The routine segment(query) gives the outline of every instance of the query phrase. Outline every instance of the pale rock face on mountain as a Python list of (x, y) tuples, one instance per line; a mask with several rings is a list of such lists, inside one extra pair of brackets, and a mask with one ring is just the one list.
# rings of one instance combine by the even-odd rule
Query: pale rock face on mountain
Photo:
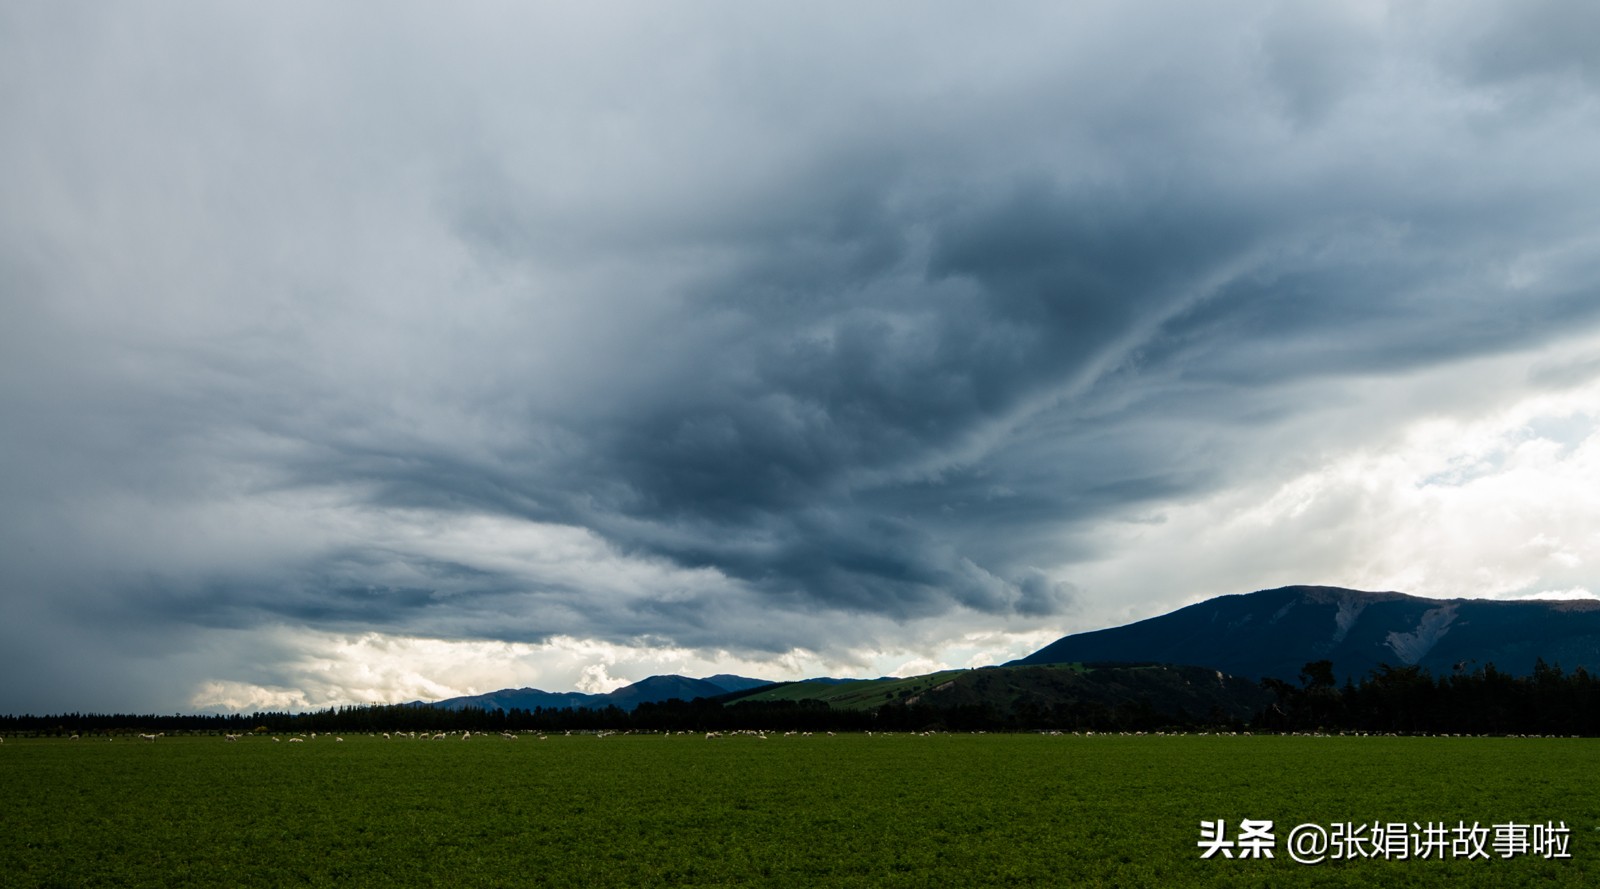
[(1397, 631), (1390, 632), (1386, 638), (1386, 644), (1405, 665), (1418, 664), (1446, 634), (1457, 615), (1459, 603), (1452, 602), (1430, 610), (1424, 613), (1419, 624), (1414, 631), (1404, 633)]

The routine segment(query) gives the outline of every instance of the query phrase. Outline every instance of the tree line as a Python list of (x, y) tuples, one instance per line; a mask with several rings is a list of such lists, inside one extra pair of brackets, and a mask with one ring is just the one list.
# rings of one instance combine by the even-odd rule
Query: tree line
[(1600, 680), (1580, 668), (1568, 673), (1539, 660), (1529, 676), (1507, 674), (1488, 664), (1470, 671), (1462, 664), (1449, 675), (1436, 677), (1418, 667), (1382, 665), (1360, 681), (1337, 682), (1331, 661), (1306, 663), (1296, 684), (1271, 677), (1260, 682), (1276, 699), (1249, 720), (1231, 718), (1217, 709), (1205, 714), (1157, 710), (1147, 698), (1134, 698), (1114, 704), (1068, 704), (1031, 700), (1004, 707), (988, 703), (947, 706), (890, 701), (873, 710), (836, 709), (821, 701), (744, 701), (716, 698), (643, 703), (630, 711), (619, 708), (450, 709), (421, 704), (343, 706), (297, 713), (133, 715), (115, 714), (0, 715), (0, 734), (132, 734), (136, 732), (243, 733), (451, 731), (720, 731), (742, 729), (781, 731), (1083, 731), (1233, 730), (1464, 734), (1546, 734), (1600, 736)]
[(1416, 666), (1381, 665), (1358, 683), (1348, 679), (1342, 687), (1336, 683), (1332, 662), (1324, 660), (1305, 664), (1295, 684), (1275, 679), (1262, 680), (1262, 685), (1275, 693), (1277, 701), (1254, 720), (1259, 729), (1285, 731), (1324, 730), (1444, 734), (1539, 734), (1600, 736), (1600, 680), (1580, 667), (1569, 673), (1538, 659), (1530, 675), (1518, 676), (1499, 671), (1491, 663), (1472, 669), (1461, 663), (1448, 675), (1436, 676)]
[(1011, 713), (989, 705), (940, 706), (887, 702), (875, 709), (836, 709), (821, 701), (731, 702), (703, 698), (639, 704), (632, 712), (612, 705), (604, 708), (450, 709), (415, 704), (352, 706), (297, 713), (133, 715), (117, 714), (0, 715), (0, 735), (132, 735), (142, 732), (206, 734), (506, 731), (514, 732), (673, 731), (725, 731), (747, 729), (774, 731), (1011, 731), (1054, 728), (1108, 730), (1209, 727), (1216, 721), (1159, 714), (1140, 701), (1113, 708), (1099, 706), (1024, 707)]

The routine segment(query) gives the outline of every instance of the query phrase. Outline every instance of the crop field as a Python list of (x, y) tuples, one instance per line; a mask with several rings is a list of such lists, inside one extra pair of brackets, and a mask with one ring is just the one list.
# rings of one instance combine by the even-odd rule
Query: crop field
[[(493, 734), (433, 741), (323, 735), (300, 742), (248, 736), (233, 744), (215, 736), (139, 738), (7, 738), (0, 746), (0, 875), (7, 886), (860, 886), (1503, 886), (1600, 885), (1600, 741), (1578, 739), (1043, 735), (727, 735), (523, 736), (514, 742)], [(1479, 856), (1296, 864), (1285, 847), (1291, 825), (1370, 822), (1566, 823), (1570, 858)], [(1274, 858), (1201, 858), (1201, 821), (1219, 819), (1233, 840), (1241, 819), (1272, 820), (1277, 826)]]

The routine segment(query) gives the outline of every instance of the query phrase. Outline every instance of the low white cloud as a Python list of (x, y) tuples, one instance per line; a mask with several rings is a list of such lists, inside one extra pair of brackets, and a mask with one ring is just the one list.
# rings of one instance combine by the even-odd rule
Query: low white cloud
[(909, 677), (951, 669), (949, 665), (941, 661), (924, 657), (910, 659), (888, 671), (885, 675), (892, 677)]
[[(204, 710), (310, 709), (347, 704), (383, 704), (438, 700), (511, 688), (534, 687), (549, 691), (607, 692), (653, 675), (672, 674), (700, 677), (726, 673), (780, 681), (861, 669), (861, 664), (797, 650), (768, 659), (751, 659), (720, 651), (697, 651), (669, 646), (627, 645), (562, 636), (540, 644), (471, 640), (448, 640), (369, 633), (354, 636), (281, 626), (249, 633), (251, 661), (227, 661), (230, 642), (247, 634), (222, 630), (209, 646), (212, 654), (208, 669), (213, 676), (197, 683), (189, 696), (188, 705)], [(273, 676), (271, 683), (248, 678)]]
[(628, 684), (628, 680), (611, 677), (608, 673), (608, 664), (593, 664), (583, 669), (580, 676), (575, 685), (578, 691), (593, 694), (601, 694), (616, 690)]
[(188, 705), (202, 712), (256, 712), (285, 711), (296, 712), (314, 709), (305, 691), (299, 689), (271, 688), (244, 682), (220, 681), (206, 681), (189, 698)]
[(1600, 599), (1595, 593), (1585, 587), (1575, 587), (1570, 589), (1560, 590), (1545, 590), (1514, 598), (1526, 600), (1541, 600), (1560, 601), (1589, 600)]

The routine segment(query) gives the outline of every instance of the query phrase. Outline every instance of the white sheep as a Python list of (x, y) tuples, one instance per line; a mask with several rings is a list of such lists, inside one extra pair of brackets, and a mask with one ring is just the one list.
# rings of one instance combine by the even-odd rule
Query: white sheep
[(296, 737), (297, 738), (290, 738), (289, 741), (291, 743), (304, 743), (304, 739)]
[(139, 737), (153, 743), (158, 737), (164, 736), (164, 733), (148, 734), (140, 733)]

